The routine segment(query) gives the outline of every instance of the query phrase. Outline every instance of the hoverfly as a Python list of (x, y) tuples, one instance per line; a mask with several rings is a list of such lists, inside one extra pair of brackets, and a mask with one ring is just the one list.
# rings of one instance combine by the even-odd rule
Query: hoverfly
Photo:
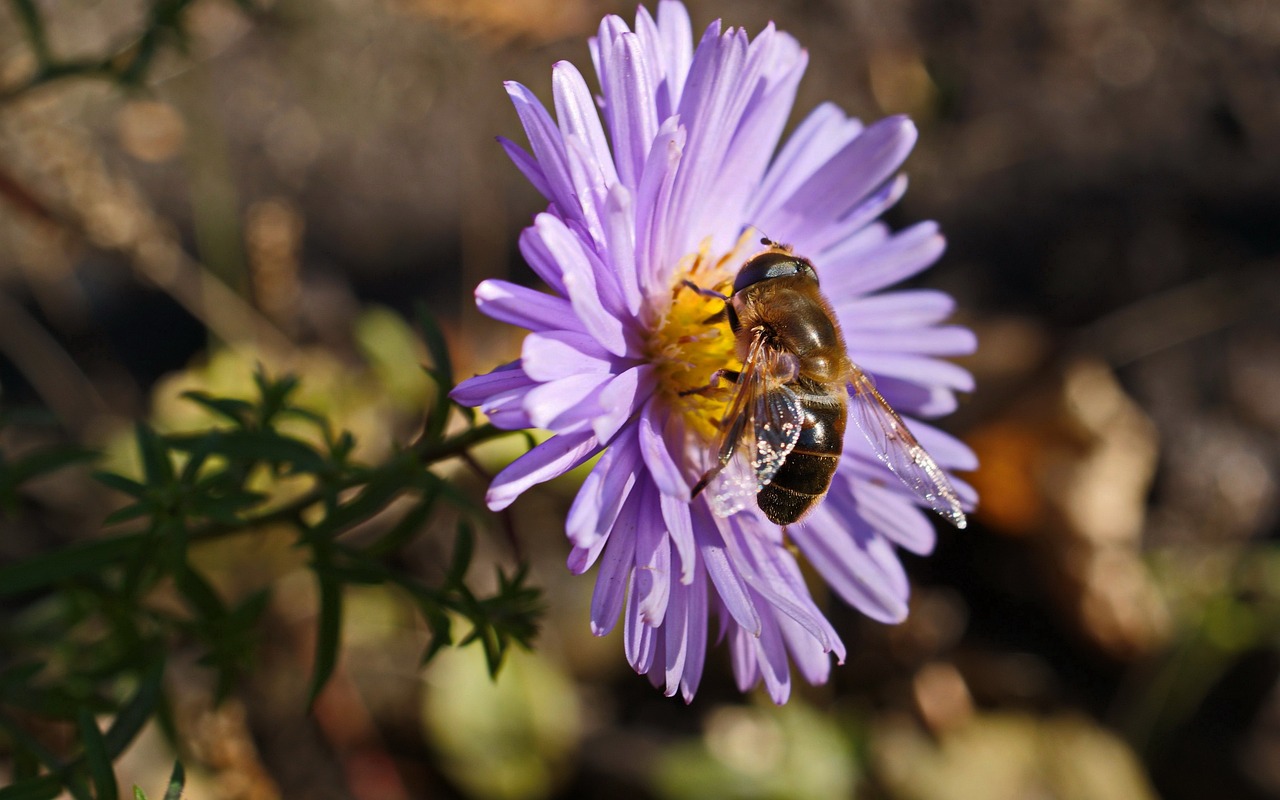
[(718, 370), (707, 388), (713, 388), (721, 376), (736, 385), (721, 422), (714, 450), (716, 460), (692, 489), (695, 497), (706, 488), (713, 512), (722, 517), (736, 513), (753, 499), (774, 524), (787, 525), (798, 521), (825, 496), (840, 459), (848, 411), (882, 462), (927, 505), (958, 528), (966, 527), (966, 517), (953, 484), (875, 387), (870, 377), (851, 361), (832, 308), (820, 291), (816, 272), (810, 260), (793, 254), (790, 247), (762, 238), (767, 249), (748, 260), (739, 270), (729, 297), (685, 282), (697, 292), (725, 300), (724, 314), (734, 335), (742, 370)]

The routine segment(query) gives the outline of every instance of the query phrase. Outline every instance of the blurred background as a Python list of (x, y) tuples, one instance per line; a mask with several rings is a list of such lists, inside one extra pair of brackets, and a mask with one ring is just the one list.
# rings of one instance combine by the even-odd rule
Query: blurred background
[[(619, 636), (593, 640), (586, 622), (592, 579), (567, 576), (562, 519), (577, 485), (572, 475), (521, 499), (515, 532), (545, 594), (546, 616), (535, 653), (516, 653), (493, 685), (475, 648), (443, 653), (426, 671), (417, 669), (424, 633), (397, 597), (372, 587), (348, 593), (343, 658), (314, 715), (304, 713), (315, 599), (296, 550), (270, 536), (206, 547), (200, 558), (213, 583), (231, 595), (275, 585), (252, 673), (220, 706), (204, 668), (177, 655), (166, 676), (193, 798), (1008, 798), (1280, 798), (1280, 268), (1280, 5), (1270, 0), (784, 0), (690, 1), (695, 32), (717, 17), (755, 33), (771, 18), (810, 50), (792, 124), (825, 99), (864, 119), (907, 112), (922, 132), (907, 168), (913, 185), (890, 222), (940, 221), (949, 252), (919, 283), (951, 292), (982, 345), (967, 361), (979, 388), (944, 425), (979, 451), (982, 505), (968, 531), (944, 530), (933, 557), (903, 556), (915, 584), (910, 619), (885, 627), (827, 601), (851, 655), (827, 687), (800, 687), (784, 709), (734, 690), (725, 650), (715, 648), (693, 706), (664, 698), (626, 666)], [(633, 18), (634, 4), (588, 0), (164, 0), (188, 36), (161, 35), (132, 88), (89, 74), (42, 81), (23, 9), (39, 9), (50, 54), (70, 64), (128, 51), (154, 6), (141, 0), (0, 3), (0, 403), (49, 409), (65, 435), (118, 455), (134, 418), (171, 430), (198, 423), (176, 397), (191, 386), (247, 392), (255, 363), (299, 374), (307, 401), (355, 432), (369, 460), (411, 437), (431, 388), (415, 369), (425, 353), (405, 319), (419, 299), (441, 318), (462, 378), (517, 355), (520, 336), (476, 315), (470, 288), (487, 276), (534, 283), (515, 248), (516, 234), (544, 206), (492, 139), (523, 136), (500, 83), (514, 78), (549, 99), (551, 63), (565, 58), (590, 71), (586, 40), (606, 12)], [(2, 529), (0, 559), (11, 561), (97, 532), (111, 497), (82, 476), (35, 486), (35, 515)], [(149, 728), (117, 767), (124, 786), (162, 787), (175, 754), (160, 731)], [(479, 537), (480, 561), (511, 563), (512, 552), (497, 523)], [(495, 447), (480, 460), (495, 467), (519, 451)], [(480, 497), (484, 482), (460, 470), (458, 484)], [(440, 549), (427, 544), (417, 556), (429, 570)]]

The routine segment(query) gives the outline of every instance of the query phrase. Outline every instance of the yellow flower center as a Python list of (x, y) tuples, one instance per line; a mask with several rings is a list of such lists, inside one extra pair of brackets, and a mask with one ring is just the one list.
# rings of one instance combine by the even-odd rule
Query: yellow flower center
[(658, 372), (660, 394), (673, 412), (684, 419), (685, 429), (705, 442), (713, 441), (734, 387), (722, 377), (714, 390), (708, 386), (714, 374), (721, 369), (738, 370), (742, 365), (735, 352), (735, 339), (724, 313), (725, 301), (717, 297), (700, 293), (687, 285), (686, 281), (704, 289), (727, 295), (732, 291), (733, 280), (757, 234), (752, 230), (742, 236), (732, 250), (715, 259), (709, 252), (709, 242), (704, 242), (697, 252), (683, 257), (675, 272), (669, 305), (660, 314), (649, 336), (649, 355)]

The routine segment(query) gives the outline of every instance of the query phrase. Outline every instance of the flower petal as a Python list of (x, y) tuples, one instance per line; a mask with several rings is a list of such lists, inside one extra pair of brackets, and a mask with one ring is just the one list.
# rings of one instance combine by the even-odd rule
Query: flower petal
[(609, 265), (617, 277), (628, 315), (633, 319), (637, 319), (644, 304), (637, 269), (635, 247), (635, 217), (631, 193), (624, 185), (616, 184), (611, 189), (605, 203), (604, 235)]
[(615, 359), (607, 352), (588, 333), (577, 331), (554, 330), (543, 333), (533, 333), (525, 337), (522, 349), (521, 364), (530, 378), (542, 382), (553, 381), (577, 375), (603, 375), (612, 374), (616, 367)]
[[(707, 29), (695, 52), (679, 107), (679, 115), (688, 132), (684, 163), (687, 167), (677, 172), (669, 201), (665, 206), (666, 251), (658, 255), (664, 262), (675, 265), (683, 254), (695, 251), (702, 239), (718, 232), (707, 230), (703, 224), (712, 180), (716, 176), (720, 158), (728, 148), (740, 108), (734, 107), (740, 80), (750, 86), (756, 76), (744, 74), (744, 67), (759, 65), (746, 63), (747, 39), (744, 31), (731, 30), (720, 36), (719, 22), (713, 22)], [(738, 198), (718, 198), (718, 202), (732, 201)]]
[(658, 128), (659, 119), (654, 102), (654, 72), (639, 36), (628, 31), (610, 38), (602, 23), (599, 41), (602, 53), (598, 70), (605, 99), (605, 110), (618, 169), (618, 177), (622, 184), (633, 189), (637, 186)]
[(646, 296), (653, 297), (669, 288), (670, 273), (675, 268), (668, 256), (671, 233), (668, 228), (667, 216), (661, 212), (667, 205), (683, 160), (687, 133), (676, 115), (665, 119), (661, 125), (652, 147), (641, 178), (636, 201), (636, 221), (635, 256), (641, 289)]
[(518, 240), (518, 246), (525, 261), (540, 279), (561, 297), (568, 297), (563, 278), (564, 266), (558, 262), (547, 246), (537, 225), (523, 229)]
[(645, 462), (661, 493), (688, 500), (690, 487), (685, 477), (680, 461), (683, 453), (672, 453), (672, 447), (682, 447), (684, 437), (673, 433), (670, 429), (679, 424), (678, 420), (671, 416), (657, 398), (652, 398), (640, 413), (638, 430), (641, 450)]
[(570, 375), (564, 378), (541, 384), (524, 395), (523, 405), (535, 427), (565, 432), (567, 428), (588, 425), (599, 412), (598, 397), (600, 389), (611, 379), (608, 374), (588, 374)]
[(561, 61), (553, 65), (552, 81), (557, 120), (564, 139), (577, 138), (584, 142), (588, 149), (589, 162), (599, 171), (594, 177), (606, 186), (612, 185), (618, 181), (612, 154), (608, 146), (594, 100), (581, 73), (571, 62)]
[(971, 448), (959, 439), (923, 421), (914, 420), (907, 418), (907, 422), (917, 439), (941, 466), (950, 470), (972, 471), (979, 467), (977, 456)]
[(527, 135), (535, 158), (545, 180), (545, 188), (549, 190), (548, 198), (567, 218), (582, 219), (582, 211), (577, 199), (568, 170), (564, 145), (561, 134), (542, 104), (528, 88), (514, 81), (509, 81), (504, 84)]
[(928, 355), (948, 356), (967, 355), (973, 353), (977, 346), (977, 338), (970, 329), (959, 326), (936, 326), (905, 329), (869, 331), (850, 339), (857, 342), (857, 353), (878, 352), (904, 352)]
[[(687, 609), (688, 629), (685, 637), (687, 654), (680, 679), (682, 696), (686, 703), (691, 702), (699, 685), (705, 662), (707, 642), (708, 612), (706, 578), (702, 570), (693, 570), (694, 579), (684, 592)], [(667, 653), (671, 654), (671, 646), (668, 642)]]
[(694, 537), (692, 519), (688, 503), (671, 495), (658, 493), (664, 521), (667, 527), (674, 547), (681, 563), (681, 573), (680, 582), (686, 585), (693, 583), (696, 563), (696, 543)]
[(662, 641), (662, 663), (664, 679), (664, 694), (669, 697), (673, 696), (679, 689), (684, 678), (684, 670), (690, 651), (690, 603), (689, 593), (693, 587), (687, 587), (677, 581), (671, 584), (669, 602), (661, 631)]
[[(883, 118), (855, 137), (775, 208), (760, 220), (775, 234), (806, 252), (821, 252), (834, 238), (844, 238), (848, 231), (832, 236), (832, 229), (838, 220), (859, 206), (896, 172), (914, 145), (917, 135), (914, 125), (905, 116)], [(883, 204), (883, 200), (872, 203), (873, 207)]]
[(762, 518), (748, 512), (717, 520), (730, 557), (737, 567), (745, 584), (749, 586), (754, 594), (764, 598), (771, 607), (797, 621), (827, 650), (833, 647), (832, 641), (837, 638), (822, 614), (812, 602), (797, 566), (780, 541), (770, 541), (767, 535), (777, 528)]
[(639, 9), (636, 22), (636, 30), (645, 46), (646, 51), (656, 54), (652, 59), (659, 67), (660, 78), (655, 87), (655, 103), (658, 119), (664, 119), (674, 113), (680, 104), (690, 68), (693, 52), (693, 37), (691, 21), (683, 4), (674, 0), (661, 0), (658, 7), (656, 24), (643, 7)]
[(871, 528), (881, 533), (897, 545), (911, 552), (922, 555), (931, 553), (936, 543), (936, 529), (925, 513), (905, 494), (868, 481), (852, 481), (850, 486), (854, 502), (853, 508), (845, 509), (845, 513), (855, 513), (868, 523)]
[(477, 406), (493, 395), (514, 390), (533, 388), (536, 384), (523, 370), (518, 360), (501, 365), (488, 373), (474, 376), (461, 382), (451, 390), (450, 397), (459, 404), (472, 407)]
[[(789, 617), (779, 616), (777, 620), (782, 639), (795, 664), (797, 670), (806, 681), (812, 685), (821, 685), (826, 683), (830, 676), (831, 662), (830, 654), (801, 626)], [(839, 661), (843, 664), (843, 656)]]
[(636, 504), (633, 495), (624, 506), (615, 529), (610, 535), (604, 551), (592, 598), (590, 617), (592, 634), (602, 637), (612, 631), (622, 610), (634, 560), (636, 513)]
[(551, 199), (553, 195), (549, 183), (536, 159), (516, 143), (506, 137), (498, 136), (496, 140), (517, 168), (544, 198)]
[(599, 393), (600, 413), (592, 419), (592, 428), (600, 440), (607, 442), (626, 424), (632, 419), (637, 409), (649, 399), (657, 388), (656, 369), (652, 364), (640, 364), (613, 377)]
[(755, 642), (757, 653), (756, 665), (764, 682), (766, 691), (775, 704), (784, 705), (789, 698), (791, 686), (790, 677), (790, 667), (785, 646), (776, 619), (769, 615), (762, 630), (761, 634)]
[[(923, 222), (903, 230), (885, 240), (863, 236), (852, 237), (823, 255), (823, 290), (830, 296), (843, 297), (867, 294), (911, 277), (934, 263), (945, 249), (945, 240), (938, 231), (936, 223)], [(872, 234), (878, 233), (879, 228), (870, 228)]]
[(662, 624), (670, 596), (671, 578), (671, 550), (669, 540), (661, 516), (657, 490), (651, 485), (646, 485), (639, 500), (636, 540), (634, 592), (637, 612), (641, 621), (646, 625), (656, 627)]
[[(905, 577), (892, 551), (861, 519), (834, 515), (826, 502), (818, 506), (804, 521), (788, 527), (788, 535), (826, 582), (847, 602), (871, 618), (883, 622), (900, 622), (905, 618), (908, 610)], [(898, 572), (886, 567), (882, 551), (885, 547)]]
[(753, 635), (757, 634), (761, 627), (760, 617), (743, 582), (730, 559), (714, 518), (704, 502), (700, 502), (693, 506), (694, 516), (694, 530), (702, 562), (719, 598), (728, 614), (739, 626)]
[(590, 547), (611, 531), (626, 499), (636, 485), (641, 459), (635, 437), (635, 428), (632, 426), (619, 434), (605, 451), (580, 488), (566, 518), (566, 531), (570, 542), (579, 547)]
[(535, 485), (553, 479), (584, 463), (600, 451), (601, 446), (592, 434), (588, 432), (554, 436), (526, 453), (502, 470), (494, 479), (486, 495), (486, 503), (491, 510), (498, 511), (508, 506), (523, 492)]
[(951, 315), (955, 307), (955, 301), (946, 293), (933, 290), (916, 289), (885, 292), (869, 296), (851, 296), (832, 304), (840, 316), (841, 325), (847, 336), (856, 330), (909, 329), (939, 323)]
[(876, 380), (876, 388), (895, 410), (902, 414), (923, 418), (935, 418), (954, 412), (959, 405), (954, 392), (944, 387), (933, 385), (922, 385), (896, 378), (879, 375)]
[(635, 588), (639, 570), (632, 570), (631, 590), (627, 594), (626, 605), (624, 611), (624, 649), (628, 661), (638, 674), (648, 673), (654, 662), (657, 637), (654, 633), (654, 628), (643, 621), (642, 613), (638, 607), (638, 593)]
[(524, 410), (523, 403), (525, 395), (538, 384), (528, 377), (521, 368), (520, 362), (516, 361), (502, 366), (487, 374), (475, 376), (460, 383), (450, 393), (450, 397), (458, 403), (479, 408), (496, 427), (510, 430), (531, 427), (532, 421)]
[(476, 288), (475, 295), (477, 306), (482, 313), (496, 320), (534, 331), (562, 329), (581, 330), (569, 302), (562, 298), (497, 279), (490, 279), (481, 282)]
[(802, 184), (864, 129), (860, 122), (850, 118), (833, 103), (827, 102), (819, 105), (797, 126), (773, 160), (747, 211), (749, 220), (768, 219), (783, 202), (790, 198)]
[(972, 375), (965, 369), (953, 363), (936, 359), (928, 356), (898, 353), (864, 352), (850, 345), (849, 356), (857, 365), (877, 379), (882, 375), (920, 383), (937, 385), (960, 391), (972, 391), (974, 387)]
[(558, 219), (548, 214), (541, 214), (536, 218), (535, 227), (542, 244), (551, 259), (562, 267), (561, 281), (576, 315), (587, 331), (611, 353), (621, 356), (628, 353), (628, 344), (621, 320), (606, 310), (596, 279), (595, 266), (585, 250), (581, 241)]
[(751, 43), (752, 56), (777, 62), (764, 72), (752, 95), (747, 98), (740, 122), (733, 133), (732, 142), (717, 170), (710, 196), (721, 198), (739, 198), (739, 204), (723, 203), (708, 204), (708, 216), (703, 223), (705, 229), (726, 236), (718, 244), (728, 247), (746, 219), (755, 222), (744, 207), (755, 202), (755, 194), (790, 113), (798, 85), (807, 65), (807, 55), (789, 35), (778, 34), (766, 42), (761, 36)]

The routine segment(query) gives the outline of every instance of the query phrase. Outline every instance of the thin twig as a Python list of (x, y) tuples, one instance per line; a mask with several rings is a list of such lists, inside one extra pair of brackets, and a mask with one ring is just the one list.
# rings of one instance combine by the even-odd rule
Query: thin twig
[[(190, 534), (190, 541), (203, 541), (254, 528), (292, 520), (308, 508), (321, 502), (331, 495), (370, 482), (367, 475), (357, 479), (349, 479), (336, 486), (320, 486), (277, 508), (256, 516), (237, 521), (233, 524), (213, 522), (192, 530)], [(489, 423), (468, 430), (430, 446), (424, 445), (413, 448), (417, 460), (424, 465), (434, 464), (454, 457), (469, 458), (467, 451), (478, 444), (515, 432), (498, 429)], [(386, 499), (388, 504), (398, 493)]]
[(107, 412), (108, 406), (91, 381), (54, 337), (18, 303), (4, 293), (0, 293), (0, 350), (28, 380), (35, 391), (66, 428), (78, 434), (95, 419)]
[[(523, 552), (516, 530), (513, 516), (509, 506), (501, 511), (499, 515), (505, 535), (516, 561), (524, 561)], [(487, 483), (492, 483), (493, 477), (469, 452), (462, 452), (459, 457), (482, 479)]]

